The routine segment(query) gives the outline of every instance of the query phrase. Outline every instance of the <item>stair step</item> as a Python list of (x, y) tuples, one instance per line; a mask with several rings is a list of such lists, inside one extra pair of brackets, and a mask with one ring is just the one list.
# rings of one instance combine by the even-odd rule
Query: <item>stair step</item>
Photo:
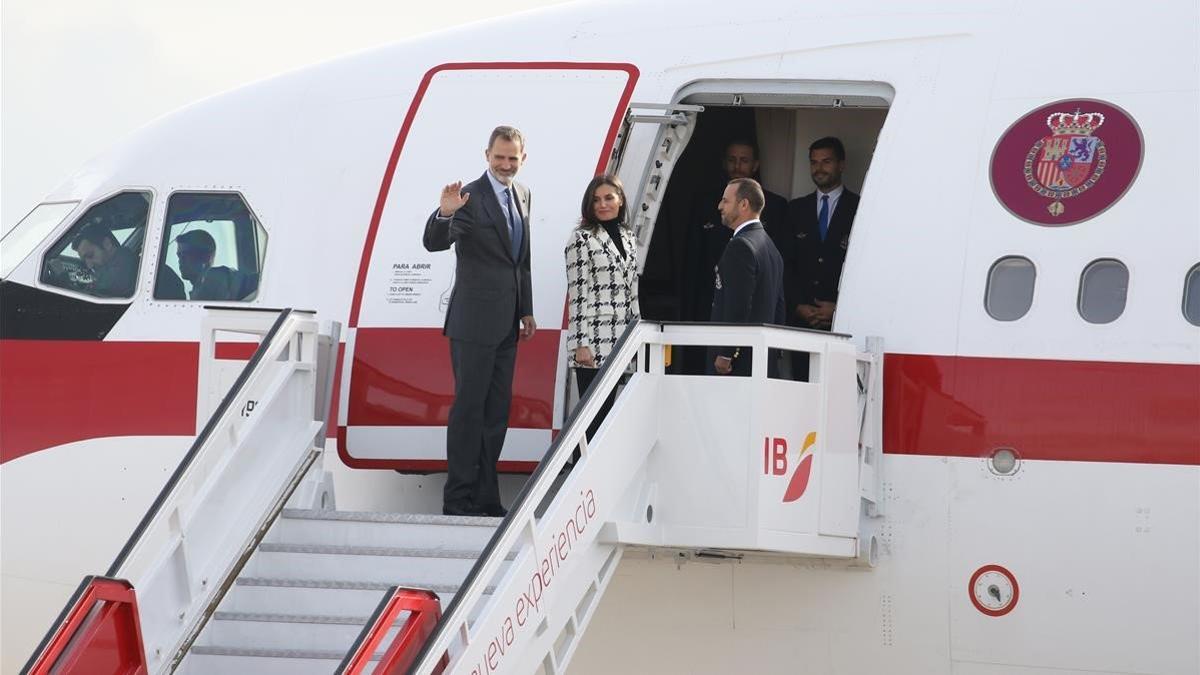
[[(360, 624), (338, 623), (253, 621), (235, 620), (214, 620), (209, 622), (196, 642), (198, 646), (241, 649), (287, 650), (302, 647), (306, 650), (315, 652), (328, 651), (344, 654), (349, 649), (361, 632), (366, 622), (366, 618)], [(390, 644), (403, 621), (390, 627), (383, 644)]]
[[(318, 544), (278, 543), (263, 542), (257, 550), (267, 552), (290, 553), (307, 553), (331, 555), (380, 556), (397, 557), (462, 559), (477, 560), (482, 553), (482, 549), (461, 549), (437, 547), (399, 547)], [(515, 559), (516, 552), (510, 552), (505, 560)]]
[[(280, 585), (255, 585), (241, 584), (233, 587), (220, 605), (220, 610), (232, 613), (277, 615), (282, 614), (315, 615), (370, 616), (382, 599), (384, 591), (372, 589), (343, 589), (323, 587), (300, 587)], [(442, 609), (446, 609), (453, 597), (453, 591), (439, 593)]]
[(480, 551), (484, 549), (501, 520), (497, 518), (485, 518), (416, 514), (325, 511), (285, 510), (265, 537), (265, 543), (412, 549), (439, 548), (447, 550)]
[[(340, 625), (353, 625), (362, 626), (371, 618), (367, 615), (358, 615), (354, 616), (338, 615), (279, 614), (269, 613), (237, 612), (218, 611), (213, 614), (213, 620), (228, 621), (237, 621), (283, 623), (331, 624)], [(406, 612), (400, 616), (408, 616)]]
[[(191, 650), (192, 654), (215, 656), (235, 656), (274, 659), (308, 659), (341, 661), (345, 656), (345, 652), (339, 652), (331, 650), (297, 649), (246, 648), (236, 647), (195, 645)], [(377, 660), (383, 656), (378, 653), (372, 656), (371, 660)]]
[(252, 556), (242, 571), (243, 576), (255, 578), (293, 578), (326, 579), (344, 582), (391, 582), (387, 585), (399, 585), (431, 589), (435, 586), (451, 584), (457, 585), (464, 581), (475, 562), (475, 558), (391, 557), (364, 555), (330, 555), (322, 553), (303, 553), (260, 550)]
[[(319, 589), (352, 590), (385, 591), (395, 585), (422, 588), (433, 591), (439, 594), (456, 594), (460, 587), (459, 583), (434, 584), (423, 586), (409, 582), (361, 581), (350, 581), (319, 579), (248, 577), (240, 577), (235, 582), (235, 586), (248, 586)], [(494, 586), (490, 586), (485, 589), (484, 594), (490, 594), (494, 592)]]
[[(246, 614), (276, 614), (366, 616), (370, 616), (382, 599), (384, 591), (371, 589), (340, 589), (317, 587), (262, 586), (235, 583), (219, 606), (219, 611)], [(443, 607), (452, 598), (452, 594), (447, 594), (443, 599)]]
[(502, 522), (503, 518), (493, 517), (453, 516), (438, 514), (426, 514), (327, 510), (305, 509), (284, 509), (281, 513), (281, 518), (309, 520), (325, 520), (347, 522), (368, 522), (402, 524), (465, 526), (476, 526), (494, 529)]
[[(345, 652), (339, 653), (331, 650), (240, 648), (221, 646), (207, 646), (195, 645), (175, 673), (179, 675), (229, 675), (235, 673), (241, 675), (328, 675), (334, 672), (345, 656)], [(383, 654), (377, 653), (370, 660), (377, 661)]]

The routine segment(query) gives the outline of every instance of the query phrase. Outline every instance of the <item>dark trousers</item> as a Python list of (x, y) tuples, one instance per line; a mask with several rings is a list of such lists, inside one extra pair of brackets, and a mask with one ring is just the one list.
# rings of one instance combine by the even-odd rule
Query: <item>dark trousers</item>
[(455, 396), (449, 415), (447, 434), (447, 451), (448, 473), (444, 493), (444, 505), (469, 510), (501, 505), (496, 465), (503, 447), (508, 425), (517, 342), (516, 324), (506, 339), (497, 345), (489, 345), (454, 339), (450, 341), (451, 358), (455, 381)]
[[(585, 437), (590, 441), (610, 410), (615, 400), (617, 390), (615, 386), (604, 402), (597, 415), (589, 425)], [(600, 369), (580, 367), (575, 369), (578, 390), (581, 401), (595, 379)], [(574, 458), (578, 460), (578, 450)]]

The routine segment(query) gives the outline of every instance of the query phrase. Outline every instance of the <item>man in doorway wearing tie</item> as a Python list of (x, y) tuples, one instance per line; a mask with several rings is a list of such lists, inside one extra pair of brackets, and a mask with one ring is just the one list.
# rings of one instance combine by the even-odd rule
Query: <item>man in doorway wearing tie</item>
[(464, 186), (460, 181), (443, 188), (438, 209), (426, 221), (423, 242), (428, 251), (441, 251), (455, 245), (456, 276), (445, 320), (444, 333), (449, 339), (456, 395), (450, 411), (447, 432), (448, 473), (443, 498), (443, 512), (448, 515), (503, 516), (507, 513), (501, 502), (496, 467), (507, 431), (518, 335), (529, 340), (537, 329), (533, 315), (530, 271), (529, 220), (531, 197), (529, 189), (513, 180), (526, 158), (524, 138), (516, 128), (501, 125), (492, 132), (485, 155), (489, 169), (478, 179)]
[(809, 147), (810, 172), (817, 191), (789, 202), (788, 216), (795, 239), (792, 251), (784, 251), (789, 325), (830, 331), (837, 302), (839, 281), (847, 250), (852, 225), (859, 202), (859, 195), (845, 188), (842, 182), (846, 154), (842, 142), (834, 137), (825, 137), (813, 142)]

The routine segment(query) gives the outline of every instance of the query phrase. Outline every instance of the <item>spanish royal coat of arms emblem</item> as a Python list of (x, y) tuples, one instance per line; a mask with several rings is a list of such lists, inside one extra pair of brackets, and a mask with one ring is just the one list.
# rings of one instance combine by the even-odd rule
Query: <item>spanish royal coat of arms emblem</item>
[(1086, 191), (1100, 180), (1107, 164), (1107, 152), (1103, 141), (1092, 134), (1105, 122), (1105, 116), (1097, 112), (1082, 113), (1077, 110), (1073, 113), (1058, 112), (1048, 116), (1046, 122), (1051, 134), (1037, 141), (1028, 152), (1024, 164), (1024, 175), (1027, 185), (1040, 195), (1055, 199), (1046, 209), (1052, 216), (1059, 216), (1066, 212), (1062, 200), (1072, 198)]
[(1140, 167), (1143, 147), (1140, 131), (1131, 117), (1120, 108), (1102, 101), (1081, 99), (1055, 102), (1028, 113), (1010, 127), (999, 140), (992, 155), (991, 176), (993, 190), (1003, 206), (1020, 219), (1040, 225), (1069, 225), (1094, 217), (1115, 203), (1131, 185)]

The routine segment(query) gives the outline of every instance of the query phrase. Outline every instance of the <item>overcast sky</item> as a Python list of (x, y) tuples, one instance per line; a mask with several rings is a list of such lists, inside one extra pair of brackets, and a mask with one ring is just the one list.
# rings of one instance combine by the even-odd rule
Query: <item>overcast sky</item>
[(312, 0), (208, 0), (204, 3), (167, 0), (4, 0), (0, 5), (0, 226), (5, 232), (84, 161), (106, 149), (147, 122), (193, 101), (273, 75), (434, 30), (542, 6), (560, 4), (566, 0), (416, 2), (401, 0), (344, 0), (340, 3)]

